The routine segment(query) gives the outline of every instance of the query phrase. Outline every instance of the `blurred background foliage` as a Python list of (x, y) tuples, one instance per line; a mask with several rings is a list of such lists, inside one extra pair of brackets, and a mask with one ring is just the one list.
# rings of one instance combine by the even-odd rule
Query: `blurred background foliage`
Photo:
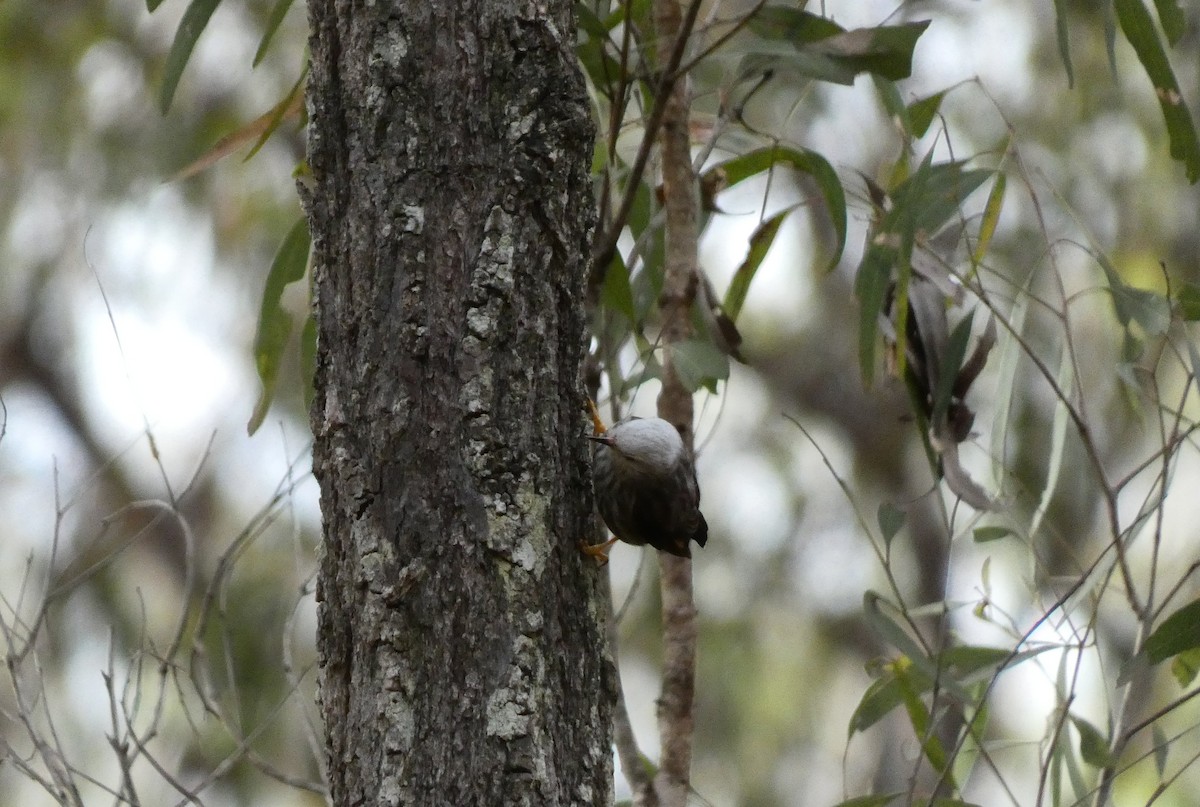
[[(763, 222), (786, 208), (736, 317), (745, 364), (699, 356), (699, 392), (698, 466), (712, 538), (695, 563), (700, 626), (695, 793), (715, 805), (832, 805), (854, 795), (928, 790), (911, 714), (899, 707), (862, 732), (849, 730), (856, 708), (898, 653), (864, 615), (864, 592), (896, 585), (910, 607), (946, 604), (914, 615), (930, 631), (967, 644), (1009, 648), (1028, 629), (1036, 641), (1078, 643), (1086, 608), (1039, 620), (1107, 545), (1103, 497), (1080, 434), (1067, 429), (1057, 448), (1054, 395), (1027, 359), (1002, 378), (996, 353), (966, 399), (977, 418), (962, 461), (974, 480), (1005, 495), (1006, 508), (979, 521), (936, 484), (903, 382), (880, 372), (863, 384), (855, 278), (877, 210), (871, 188), (893, 189), (930, 154), (1008, 177), (984, 268), (1008, 314), (1029, 288), (1024, 337), (1055, 373), (1065, 333), (1075, 349), (1072, 383), (1111, 483), (1130, 474), (1118, 504), (1127, 521), (1154, 494), (1157, 466), (1138, 476), (1139, 463), (1162, 447), (1157, 404), (1195, 419), (1186, 360), (1164, 370), (1155, 357), (1181, 346), (1118, 320), (1109, 289), (1148, 290), (1181, 302), (1188, 283), (1200, 284), (1200, 198), (1171, 152), (1160, 103), (1132, 47), (1113, 32), (1113, 3), (937, 0), (905, 3), (831, 1), (807, 8), (848, 29), (931, 21), (916, 41), (910, 76), (890, 84), (864, 74), (843, 85), (780, 68), (750, 94), (741, 70), (759, 39), (737, 36), (692, 70), (697, 143), (706, 144), (734, 100), (742, 116), (713, 145), (709, 165), (776, 139), (820, 154), (845, 188), (848, 230), (840, 260), (826, 272), (839, 240), (820, 172), (761, 174), (716, 193), (701, 248), (702, 269), (722, 298)], [(320, 534), (296, 331), (289, 337), (271, 410), (251, 437), (245, 429), (260, 393), (253, 348), (268, 267), (300, 213), (291, 176), (303, 157), (303, 129), (288, 116), (250, 162), (248, 148), (185, 180), (178, 173), (288, 97), (306, 60), (303, 6), (290, 8), (260, 64), (251, 66), (278, 5), (227, 0), (205, 26), (165, 116), (158, 105), (167, 55), (187, 4), (169, 0), (152, 13), (135, 0), (0, 3), (0, 232), (0, 391), (5, 406), (0, 454), (0, 608), (11, 672), (0, 695), (6, 758), (0, 766), (0, 802), (37, 805), (75, 781), (84, 803), (109, 803), (104, 790), (138, 792), (144, 803), (269, 804), (321, 803), (319, 732), (315, 727), (312, 574)], [(989, 697), (988, 747), (963, 793), (978, 804), (1072, 803), (1095, 784), (1086, 726), (1108, 726), (1119, 668), (1139, 639), (1115, 581), (1078, 651), (1049, 650), (1000, 674)], [(642, 748), (653, 748), (659, 640), (653, 557), (627, 546), (612, 553), (625, 687)], [(1116, 788), (1118, 804), (1145, 804), (1164, 781), (1157, 804), (1196, 804), (1200, 787), (1189, 747), (1200, 721), (1196, 703), (1184, 703), (1129, 746)], [(1197, 596), (1186, 570), (1198, 559), (1190, 493), (1200, 482), (1198, 455), (1188, 438), (1170, 472), (1156, 538), (1130, 546), (1133, 574), (1184, 580), (1174, 605)], [(622, 410), (649, 413), (656, 393), (651, 324), (617, 320), (621, 305), (649, 308), (654, 280), (632, 273), (626, 296), (608, 285), (597, 322), (608, 370), (646, 383), (623, 390)], [(1200, 106), (1200, 9), (1188, 2), (1170, 58), (1184, 101)], [(1147, 716), (1186, 692), (1164, 664), (1125, 708)], [(712, 43), (752, 3), (705, 4), (698, 31)], [(944, 92), (924, 134), (907, 131), (888, 110)], [(878, 511), (903, 515), (882, 563), (869, 539)], [(962, 221), (977, 233), (993, 178), (961, 204)], [(308, 311), (302, 282), (285, 289), (279, 302), (298, 326)], [(638, 143), (635, 107), (612, 154), (628, 162)], [(1040, 790), (1039, 773), (1057, 758), (1060, 799)], [(46, 738), (68, 764), (56, 772), (32, 738)], [(1065, 702), (1083, 724), (1056, 734)], [(1004, 527), (1006, 538), (977, 541), (976, 526)], [(1001, 421), (1013, 424), (997, 458), (992, 435)], [(949, 241), (941, 254), (961, 267), (963, 241)], [(1118, 276), (1107, 278), (1094, 255), (1106, 254)], [(1060, 735), (1076, 753), (1055, 755)]]

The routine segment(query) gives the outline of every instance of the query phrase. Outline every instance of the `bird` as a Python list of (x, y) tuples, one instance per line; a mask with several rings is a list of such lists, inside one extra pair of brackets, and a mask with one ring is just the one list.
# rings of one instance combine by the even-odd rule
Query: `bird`
[(598, 511), (615, 537), (603, 544), (583, 546), (586, 553), (607, 561), (606, 551), (618, 539), (636, 546), (647, 545), (676, 556), (690, 558), (692, 540), (701, 547), (706, 545), (708, 525), (699, 508), (700, 494), (693, 463), (681, 437), (673, 425), (664, 419), (634, 417), (619, 422), (605, 431), (596, 418), (597, 434), (588, 437), (596, 443), (593, 463), (593, 486)]

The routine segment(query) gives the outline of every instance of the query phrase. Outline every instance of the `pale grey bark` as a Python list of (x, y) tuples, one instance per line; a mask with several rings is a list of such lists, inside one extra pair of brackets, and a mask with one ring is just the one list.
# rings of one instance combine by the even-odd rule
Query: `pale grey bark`
[(312, 67), (308, 89), (311, 180), (303, 183), (314, 248), (314, 284), (319, 334), (313, 425), (326, 538), (319, 588), (322, 711), (326, 722), (330, 789), (336, 805), (611, 804), (611, 668), (607, 656), (600, 572), (577, 549), (593, 524), (580, 367), (583, 355), (585, 263), (594, 215), (588, 172), (593, 133), (584, 87), (575, 67), (571, 2), (310, 2)]

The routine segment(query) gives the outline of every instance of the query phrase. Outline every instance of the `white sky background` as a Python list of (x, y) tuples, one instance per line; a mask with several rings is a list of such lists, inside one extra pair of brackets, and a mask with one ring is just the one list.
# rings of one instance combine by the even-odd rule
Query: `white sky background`
[[(35, 260), (44, 244), (73, 232), (60, 224), (64, 211), (92, 226), (86, 242), (77, 246), (73, 277), (60, 284), (74, 314), (70, 329), (82, 401), (108, 446), (143, 483), (158, 480), (143, 433), (152, 429), (166, 470), (177, 488), (184, 484), (216, 434), (206, 461), (221, 468), (220, 483), (249, 514), (269, 499), (310, 436), (274, 412), (253, 438), (244, 429), (260, 390), (249, 352), (259, 300), (247, 297), (245, 275), (260, 278), (249, 286), (260, 290), (267, 266), (218, 266), (211, 220), (184, 203), (178, 189), (170, 185), (138, 189), (111, 210), (79, 211), (48, 182), (46, 191), (24, 199), (7, 246), (18, 259)], [(807, 560), (795, 581), (797, 596), (814, 609), (845, 614), (859, 609), (862, 589), (874, 585), (879, 570), (840, 490), (811, 446), (784, 421), (773, 432), (796, 443), (789, 477), (756, 455), (747, 434), (781, 417), (750, 373), (737, 368), (720, 401), (705, 407), (697, 432), (704, 447), (698, 470), (714, 539), (733, 542), (749, 559), (769, 553), (783, 542), (798, 541)], [(1049, 2), (963, 2), (932, 5), (934, 21), (917, 46), (913, 78), (899, 85), (906, 101), (975, 76), (1003, 109), (1038, 102), (1029, 59), (1035, 37), (1053, 35)], [(53, 517), (55, 465), (65, 499), (91, 482), (80, 477), (81, 453), (45, 402), (24, 387), (6, 389), (7, 431), (0, 446), (0, 508), (7, 532), (0, 546), (0, 586), (11, 591), (27, 554), (44, 552)], [(886, 126), (869, 78), (851, 88), (827, 87), (828, 112), (808, 126), (804, 145), (825, 154), (850, 188), (859, 186), (855, 168), (871, 174), (879, 158), (879, 134), (863, 125)], [(789, 221), (755, 280), (743, 313), (748, 337), (806, 319), (807, 289), (823, 280), (820, 272), (801, 268), (813, 264)], [(224, 3), (206, 31), (183, 81), (256, 85), (228, 65), (248, 65), (255, 46), (237, 12)], [(103, 121), (114, 102), (145, 114), (155, 99), (127, 93), (132, 67), (117, 54), (97, 51), (79, 77), (94, 98), (93, 121)], [(1135, 173), (1148, 156), (1140, 130), (1115, 116), (1078, 135), (1102, 172)], [(701, 244), (704, 268), (721, 291), (741, 260), (758, 216), (726, 217)], [(708, 564), (701, 550), (696, 563), (698, 602), (706, 616), (733, 613), (754, 595), (727, 566)], [(1007, 676), (999, 698), (1025, 698), (1021, 708), (995, 710), (1027, 718), (1013, 730), (1040, 737), (1053, 701), (1053, 676)], [(971, 144), (972, 132), (954, 132), (958, 154), (995, 145), (1004, 122), (979, 92), (952, 93), (944, 109), (965, 109), (991, 140)], [(636, 661), (626, 665), (627, 692), (644, 749), (654, 748), (654, 674)], [(841, 799), (840, 753), (845, 743), (845, 719), (830, 719), (823, 747), (828, 756), (804, 761), (830, 771), (828, 792), (806, 794), (813, 804)], [(893, 14), (896, 2), (849, 0), (825, 4), (824, 12), (845, 27), (873, 25)], [(983, 549), (969, 550), (952, 575), (952, 597), (974, 598)], [(806, 424), (842, 474), (852, 473), (834, 430), (819, 422)], [(316, 486), (310, 481), (294, 495), (298, 518), (312, 530), (319, 524)], [(865, 212), (852, 201), (844, 272), (851, 272), (861, 245)], [(617, 592), (628, 589), (638, 551), (618, 546), (611, 567)], [(170, 14), (145, 15), (144, 5), (131, 2), (130, 21), (160, 35), (176, 24)], [(96, 648), (84, 646), (73, 687), (81, 693), (95, 687)], [(789, 486), (803, 486), (808, 503), (796, 533), (786, 516)], [(1096, 210), (1085, 213), (1105, 233), (1116, 232), (1104, 194), (1096, 193)], [(724, 210), (750, 210), (758, 198), (752, 189), (721, 198)], [(993, 596), (1016, 611), (1029, 590), (1000, 584)], [(717, 804), (728, 803), (720, 781), (703, 781), (704, 792)], [(254, 115), (277, 99), (264, 95), (246, 101)], [(654, 405), (654, 389), (643, 389), (637, 403), (644, 412)], [(1194, 486), (1195, 468), (1185, 468), (1174, 482)], [(1111, 162), (1114, 139), (1125, 147), (1126, 160)], [(1190, 521), (1170, 510), (1172, 523)], [(1102, 707), (1088, 715), (1103, 722)], [(909, 18), (922, 18), (921, 3)], [(233, 171), (227, 162), (211, 170)], [(994, 568), (992, 581), (1006, 579)]]

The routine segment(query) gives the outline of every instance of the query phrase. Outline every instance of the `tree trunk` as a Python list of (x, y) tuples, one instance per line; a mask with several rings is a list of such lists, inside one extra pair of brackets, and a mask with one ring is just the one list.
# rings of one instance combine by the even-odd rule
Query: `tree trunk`
[(312, 423), (326, 541), (318, 591), (322, 710), (327, 732), (327, 776), (334, 805), (609, 805), (612, 800), (611, 724), (612, 672), (607, 656), (600, 571), (577, 550), (593, 523), (580, 368), (583, 356), (585, 263), (594, 217), (589, 175), (593, 130), (583, 83), (575, 68), (572, 3), (391, 1), (373, 3), (310, 3), (312, 69), (308, 86), (310, 179), (302, 182), (314, 244), (314, 289), (319, 338)]

